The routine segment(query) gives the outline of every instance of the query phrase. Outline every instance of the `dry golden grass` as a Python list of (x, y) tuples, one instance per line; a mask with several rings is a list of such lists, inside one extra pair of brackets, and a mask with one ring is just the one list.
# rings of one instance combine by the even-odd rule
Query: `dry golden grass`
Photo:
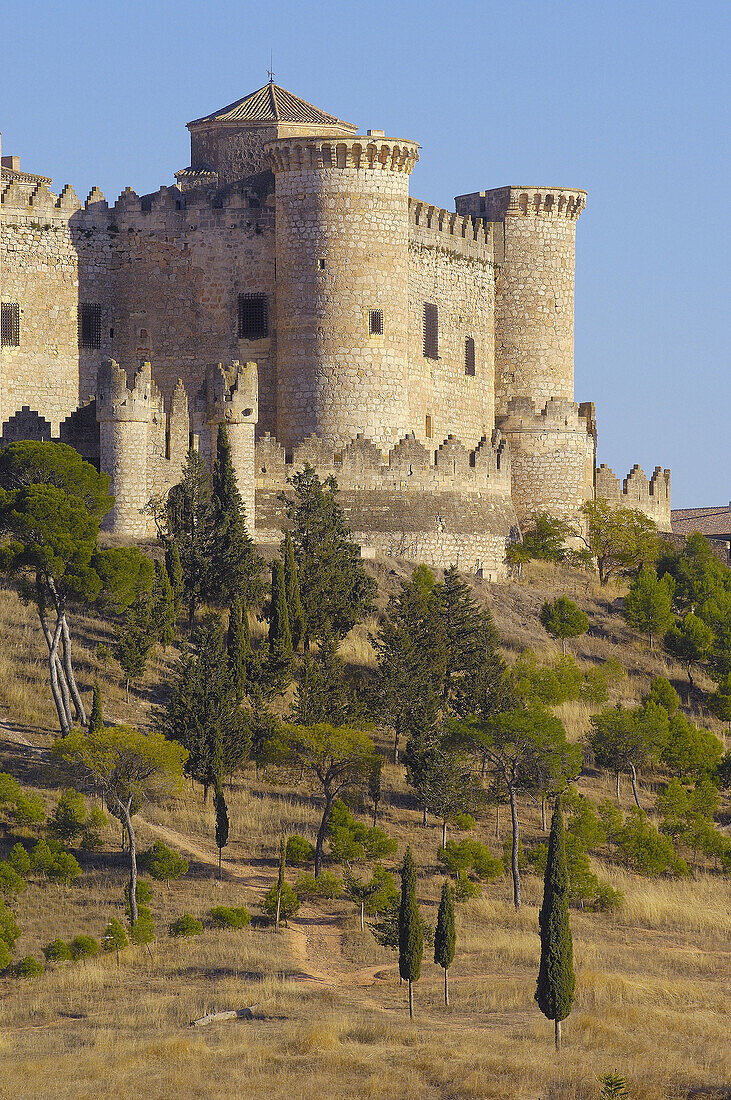
[[(188, 875), (168, 888), (154, 883), (152, 906), (159, 937), (151, 952), (133, 948), (85, 964), (59, 964), (34, 982), (2, 980), (0, 994), (1, 1095), (23, 1100), (134, 1096), (141, 1099), (243, 1097), (438, 1100), (589, 1100), (598, 1095), (598, 1074), (614, 1069), (627, 1077), (634, 1100), (728, 1096), (731, 1062), (728, 1043), (731, 883), (712, 873), (681, 881), (644, 879), (594, 860), (594, 870), (625, 893), (625, 905), (613, 916), (572, 911), (578, 998), (565, 1028), (566, 1045), (560, 1058), (553, 1053), (552, 1030), (533, 1002), (539, 950), (537, 919), (542, 883), (533, 875), (524, 876), (524, 907), (516, 914), (507, 877), (458, 910), (458, 952), (451, 972), (452, 1006), (442, 1004), (442, 975), (427, 951), (416, 992), (417, 1020), (410, 1025), (392, 954), (359, 929), (356, 908), (345, 900), (307, 905), (282, 933), (256, 926), (240, 933), (211, 931), (185, 943), (168, 937), (166, 924), (186, 910), (201, 918), (215, 904), (246, 904), (256, 915), (263, 892), (274, 879), (279, 835), (297, 831), (313, 840), (319, 817), (318, 799), (305, 786), (275, 785), (250, 773), (236, 778), (227, 793), (232, 827), (225, 859), (232, 872), (220, 885), (215, 879), (212, 807), (190, 788), (161, 806), (145, 807), (139, 846), (151, 844), (156, 826), (175, 831), (178, 847), (191, 860)], [(528, 585), (474, 585), (490, 605), (511, 654), (529, 646), (545, 658), (557, 653), (535, 621), (544, 597), (565, 592), (591, 611), (594, 634), (573, 643), (577, 660), (591, 664), (614, 654), (632, 666), (617, 695), (632, 702), (660, 670), (682, 683), (682, 673), (659, 654), (650, 654), (608, 606), (620, 593), (599, 592), (582, 576), (536, 567)], [(0, 661), (0, 696), (10, 723), (20, 724), (33, 747), (0, 743), (0, 769), (11, 771), (52, 805), (60, 779), (47, 760), (54, 715), (45, 684), (43, 643), (32, 612), (7, 591), (0, 595), (0, 626), (6, 641)], [(99, 937), (111, 915), (123, 916), (122, 895), (126, 872), (115, 829), (109, 828), (103, 853), (78, 856), (86, 873), (72, 888), (30, 884), (17, 903), (22, 931), (16, 954), (37, 953), (51, 939), (85, 932)], [(423, 915), (433, 924), (442, 879), (436, 853), (442, 831), (411, 807), (401, 768), (386, 764), (381, 826), (413, 849), (420, 869), (419, 891)], [(156, 661), (128, 708), (114, 667), (100, 664), (95, 646), (108, 642), (107, 627), (97, 620), (79, 623), (78, 664), (84, 691), (100, 676), (109, 716), (146, 725), (174, 650)], [(255, 1020), (190, 1029), (189, 1022), (208, 1011), (254, 1004)], [(368, 669), (374, 662), (367, 624), (352, 634), (341, 650), (348, 661)], [(559, 709), (572, 741), (581, 739), (588, 726), (590, 709), (574, 702)], [(499, 839), (491, 811), (474, 834), (498, 852), (509, 827), (503, 812)], [(519, 822), (526, 838), (540, 834), (540, 807), (521, 801)], [(591, 774), (581, 784), (594, 799), (614, 796), (612, 777)], [(386, 593), (407, 570), (373, 565)], [(17, 837), (8, 829), (0, 841), (0, 859)], [(628, 809), (630, 792), (624, 783), (621, 804)], [(384, 750), (389, 736), (376, 732)]]

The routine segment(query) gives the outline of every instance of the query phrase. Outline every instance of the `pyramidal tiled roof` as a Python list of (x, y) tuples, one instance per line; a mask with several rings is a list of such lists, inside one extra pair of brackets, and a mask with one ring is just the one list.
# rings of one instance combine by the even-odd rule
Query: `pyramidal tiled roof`
[(336, 126), (354, 130), (356, 127), (306, 102), (273, 82), (269, 83), (243, 98), (204, 117), (195, 120), (188, 125), (194, 125), (206, 122), (234, 122), (261, 121), (301, 123), (329, 127)]

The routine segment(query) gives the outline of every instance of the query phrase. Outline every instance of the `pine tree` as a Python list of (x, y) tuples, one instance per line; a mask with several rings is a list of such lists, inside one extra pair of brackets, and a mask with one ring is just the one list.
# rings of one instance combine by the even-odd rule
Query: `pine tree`
[(566, 655), (566, 639), (576, 637), (586, 632), (589, 624), (588, 615), (583, 611), (572, 601), (563, 595), (552, 601), (545, 600), (540, 615), (540, 621), (547, 633), (552, 637), (561, 640), (563, 657)]
[(89, 721), (89, 733), (93, 734), (98, 732), (104, 728), (104, 722), (101, 698), (101, 688), (97, 679), (94, 684), (93, 692), (91, 713)]
[(162, 645), (163, 649), (172, 644), (175, 638), (175, 598), (171, 582), (164, 561), (156, 560), (154, 564), (155, 577), (150, 597), (150, 629), (156, 640)]
[(561, 1047), (561, 1022), (568, 1017), (574, 1000), (575, 982), (572, 941), (569, 918), (569, 882), (562, 811), (557, 799), (552, 818), (545, 875), (543, 901), (539, 916), (541, 947), (540, 965), (535, 999), (544, 1015), (555, 1022), (555, 1044), (557, 1052)]
[(210, 567), (207, 580), (207, 594), (212, 603), (225, 606), (229, 604), (239, 594), (248, 606), (256, 606), (263, 592), (260, 574), (264, 563), (255, 550), (253, 541), (247, 529), (243, 504), (237, 483), (225, 424), (218, 427), (216, 457), (213, 468), (211, 504), (207, 524)]
[(459, 578), (457, 567), (453, 566), (445, 572), (443, 583), (435, 587), (445, 653), (444, 671), (441, 686), (441, 705), (446, 711), (461, 715), (472, 713), (481, 709), (484, 692), (483, 680), (496, 654), (499, 638), (489, 610), (478, 607), (467, 584)]
[(643, 568), (632, 584), (628, 593), (624, 598), (622, 613), (628, 624), (642, 633), (648, 635), (650, 649), (652, 649), (654, 638), (664, 633), (672, 622), (672, 600), (675, 584), (673, 579), (668, 573), (659, 580), (654, 568)]
[(401, 899), (399, 911), (399, 972), (401, 979), (408, 981), (409, 1015), (413, 1020), (413, 983), (419, 980), (423, 953), (424, 930), (419, 911), (416, 895), (416, 870), (410, 846), (406, 850), (401, 876)]
[(434, 962), (444, 969), (444, 994), (445, 1006), (449, 1006), (448, 970), (454, 959), (456, 940), (454, 905), (451, 887), (446, 880), (443, 885), (435, 932), (434, 949)]
[(155, 640), (151, 627), (150, 599), (143, 597), (129, 607), (121, 623), (115, 628), (113, 649), (115, 658), (125, 674), (126, 700), (129, 704), (129, 693), (130, 683), (142, 677), (146, 667), (148, 657)]
[(174, 620), (176, 624), (180, 616), (185, 586), (179, 550), (175, 539), (169, 539), (165, 548), (165, 565), (173, 592), (174, 608)]
[(243, 697), (246, 682), (247, 670), (247, 665), (252, 653), (247, 610), (242, 603), (241, 598), (237, 596), (231, 606), (226, 637), (227, 660), (233, 688), (239, 698)]
[(287, 531), (283, 545), (283, 556), (287, 605), (293, 650), (296, 652), (304, 636), (304, 614), (301, 601), (297, 568), (291, 534)]
[(297, 678), (297, 698), (293, 714), (294, 720), (301, 725), (313, 725), (325, 722), (337, 726), (346, 724), (357, 716), (357, 706), (354, 694), (346, 677), (344, 661), (337, 655), (338, 643), (329, 630), (325, 629), (316, 655), (306, 654), (301, 663)]
[(229, 819), (226, 801), (221, 786), (217, 784), (214, 799), (214, 807), (216, 816), (215, 833), (216, 844), (219, 852), (219, 881), (221, 878), (222, 850), (228, 844), (229, 826)]

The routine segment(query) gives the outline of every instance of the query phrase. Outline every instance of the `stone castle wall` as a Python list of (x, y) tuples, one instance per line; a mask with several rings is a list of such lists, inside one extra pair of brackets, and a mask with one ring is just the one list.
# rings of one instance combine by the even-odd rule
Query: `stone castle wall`
[(641, 510), (653, 520), (660, 531), (671, 531), (670, 470), (657, 466), (649, 480), (638, 464), (634, 465), (627, 477), (621, 482), (606, 464), (601, 464), (596, 471), (596, 496), (607, 500), (614, 506)]

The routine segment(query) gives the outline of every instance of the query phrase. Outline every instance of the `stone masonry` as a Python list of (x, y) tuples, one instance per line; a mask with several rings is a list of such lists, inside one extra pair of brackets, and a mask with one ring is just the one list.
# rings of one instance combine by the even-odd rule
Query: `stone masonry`
[(22, 438), (62, 439), (110, 474), (116, 502), (108, 521), (111, 532), (135, 541), (153, 535), (151, 502), (176, 483), (191, 445), (213, 458), (218, 425), (226, 424), (249, 524), (265, 542), (280, 538), (282, 493), (292, 472), (306, 462), (337, 478), (348, 520), (367, 553), (399, 554), (443, 567), (454, 562), (494, 579), (503, 574), (505, 547), (535, 511), (546, 510), (575, 521), (582, 503), (596, 495), (645, 511), (665, 530), (670, 524), (669, 472), (657, 468), (649, 481), (636, 466), (622, 485), (605, 466), (595, 470), (596, 422), (592, 404), (574, 404), (574, 250), (576, 223), (587, 202), (584, 191), (565, 188), (505, 187), (461, 195), (450, 212), (409, 196), (409, 177), (420, 151), (416, 142), (358, 129), (270, 83), (247, 97), (190, 123), (192, 164), (175, 173), (176, 184), (142, 197), (127, 187), (112, 207), (95, 187), (83, 204), (68, 185), (56, 196), (49, 178), (22, 172), (18, 157), (3, 157), (0, 190), (0, 295), (4, 317), (0, 359), (0, 419), (3, 444)]

